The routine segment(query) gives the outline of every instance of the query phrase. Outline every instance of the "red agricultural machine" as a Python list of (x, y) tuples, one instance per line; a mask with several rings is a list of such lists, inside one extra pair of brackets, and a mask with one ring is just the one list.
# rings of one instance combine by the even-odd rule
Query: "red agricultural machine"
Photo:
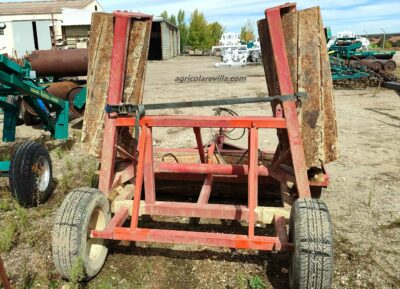
[[(318, 180), (311, 179), (306, 164), (298, 112), (302, 94), (294, 91), (285, 44), (285, 38), (281, 17), (296, 10), (293, 3), (265, 10), (271, 56), (275, 64), (276, 82), (280, 94), (267, 97), (241, 99), (219, 100), (219, 104), (231, 104), (265, 102), (273, 102), (273, 116), (222, 116), (147, 115), (147, 111), (160, 108), (201, 106), (217, 104), (217, 100), (166, 104), (140, 105), (122, 104), (123, 86), (126, 75), (125, 65), (127, 56), (128, 31), (132, 21), (151, 21), (151, 15), (123, 12), (115, 12), (111, 70), (105, 113), (106, 113), (98, 188), (78, 188), (69, 193), (58, 211), (53, 230), (53, 258), (57, 269), (63, 278), (68, 279), (74, 263), (81, 258), (85, 273), (85, 280), (90, 280), (102, 269), (108, 253), (107, 240), (188, 244), (268, 251), (291, 251), (291, 263), (289, 271), (289, 288), (330, 288), (333, 274), (333, 245), (331, 220), (327, 207), (319, 198), (319, 191), (328, 185), (328, 177), (322, 165), (319, 169), (323, 174)], [(140, 220), (142, 215), (156, 216), (235, 220), (247, 225), (246, 234), (235, 234), (142, 227)], [(157, 180), (185, 182), (194, 180), (203, 182), (196, 202), (180, 202), (161, 199), (155, 184)], [(197, 144), (196, 148), (171, 148), (153, 147), (153, 128), (192, 128)], [(244, 184), (247, 188), (247, 200), (244, 204), (210, 203), (212, 187), (217, 183)], [(287, 188), (288, 182), (293, 185), (284, 197), (290, 199), (291, 210), (284, 205), (288, 201), (283, 199), (279, 206), (259, 206), (259, 187), (274, 189)], [(279, 143), (274, 152), (259, 151), (260, 129), (275, 129), (287, 138), (288, 146)], [(192, 163), (175, 163), (155, 160), (155, 154), (160, 151), (173, 153), (188, 152), (196, 154), (199, 160)], [(243, 148), (227, 143), (224, 131), (237, 128), (246, 130), (248, 134), (248, 146)], [(132, 154), (118, 146), (119, 131), (127, 127), (135, 132), (136, 143)], [(211, 145), (203, 145), (201, 131), (205, 128), (220, 129)], [(115, 188), (130, 182), (135, 185), (127, 193), (116, 198), (111, 195)], [(273, 233), (266, 235), (257, 234), (256, 223), (271, 225)], [(240, 160), (230, 163), (218, 163), (213, 156), (217, 153), (222, 157), (229, 156)]]

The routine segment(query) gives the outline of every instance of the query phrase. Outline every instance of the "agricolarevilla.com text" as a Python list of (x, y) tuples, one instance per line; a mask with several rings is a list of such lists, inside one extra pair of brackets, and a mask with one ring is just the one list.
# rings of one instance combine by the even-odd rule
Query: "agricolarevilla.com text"
[(193, 75), (189, 75), (187, 76), (178, 76), (175, 78), (175, 82), (180, 83), (184, 83), (203, 82), (224, 83), (224, 82), (228, 83), (239, 82), (246, 82), (246, 76), (231, 76), (221, 75), (213, 76)]

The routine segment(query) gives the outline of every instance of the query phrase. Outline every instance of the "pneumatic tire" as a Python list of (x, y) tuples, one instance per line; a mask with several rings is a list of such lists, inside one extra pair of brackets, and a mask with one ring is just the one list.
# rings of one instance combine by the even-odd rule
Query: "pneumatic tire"
[(81, 281), (88, 281), (98, 274), (105, 262), (108, 252), (105, 240), (101, 239), (95, 239), (88, 237), (91, 229), (103, 230), (111, 218), (109, 203), (107, 199), (98, 189), (90, 188), (79, 188), (70, 192), (64, 200), (57, 212), (52, 233), (52, 249), (53, 261), (57, 270), (64, 279), (71, 280), (71, 272), (77, 262), (81, 261), (84, 276)]
[(327, 208), (323, 201), (316, 199), (302, 199), (295, 200), (292, 206), (289, 229), (289, 240), (294, 246), (291, 259), (291, 264), (289, 268), (289, 283), (291, 289), (328, 289), (332, 287), (333, 265), (333, 241), (331, 219)]
[(48, 152), (45, 147), (38, 143), (32, 142), (26, 142), (19, 146), (12, 156), (10, 161), (9, 180), (9, 185), (12, 195), (22, 207), (30, 207), (38, 205), (44, 202), (49, 196), (52, 190), (52, 163)]

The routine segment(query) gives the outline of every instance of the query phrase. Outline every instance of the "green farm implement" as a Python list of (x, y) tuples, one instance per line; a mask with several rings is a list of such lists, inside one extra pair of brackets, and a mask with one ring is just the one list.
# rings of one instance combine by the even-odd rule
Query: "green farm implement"
[[(31, 69), (30, 63), (25, 59), (21, 65), (4, 55), (0, 55), (0, 106), (3, 111), (3, 129), (2, 142), (11, 142), (15, 141), (16, 127), (20, 121), (21, 109), (21, 103), (25, 102), (41, 121), (44, 130), (50, 132), (52, 139), (68, 139), (69, 102), (61, 99), (51, 94), (46, 91), (47, 86), (42, 85), (36, 81), (36, 77)], [(40, 144), (30, 141), (22, 144), (14, 151), (10, 160), (4, 160), (0, 162), (0, 173), (2, 177), (8, 177), (11, 191), (13, 196), (21, 205), (26, 207), (35, 205), (45, 200), (51, 192), (52, 168), (51, 160), (48, 151)]]
[[(355, 87), (380, 86), (396, 90), (399, 94), (400, 88), (399, 78), (393, 74), (396, 68), (396, 62), (392, 59), (396, 51), (383, 51), (365, 50), (361, 41), (355, 37), (345, 37), (337, 38), (332, 36), (329, 28), (326, 28), (326, 33), (328, 44), (331, 66), (332, 78), (334, 85), (338, 86)], [(387, 86), (386, 83), (392, 83)]]

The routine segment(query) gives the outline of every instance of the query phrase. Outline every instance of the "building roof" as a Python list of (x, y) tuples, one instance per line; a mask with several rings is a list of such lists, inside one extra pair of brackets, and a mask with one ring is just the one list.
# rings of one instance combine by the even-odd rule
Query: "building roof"
[(178, 26), (175, 24), (174, 24), (168, 20), (167, 20), (160, 16), (155, 16), (157, 17), (153, 17), (152, 21), (155, 22), (164, 22), (173, 27), (176, 29), (178, 29)]
[(0, 15), (8, 15), (31, 14), (42, 14), (61, 13), (62, 8), (68, 8), (83, 9), (95, 0), (49, 0), (47, 1), (37, 1), (15, 2), (0, 2)]

